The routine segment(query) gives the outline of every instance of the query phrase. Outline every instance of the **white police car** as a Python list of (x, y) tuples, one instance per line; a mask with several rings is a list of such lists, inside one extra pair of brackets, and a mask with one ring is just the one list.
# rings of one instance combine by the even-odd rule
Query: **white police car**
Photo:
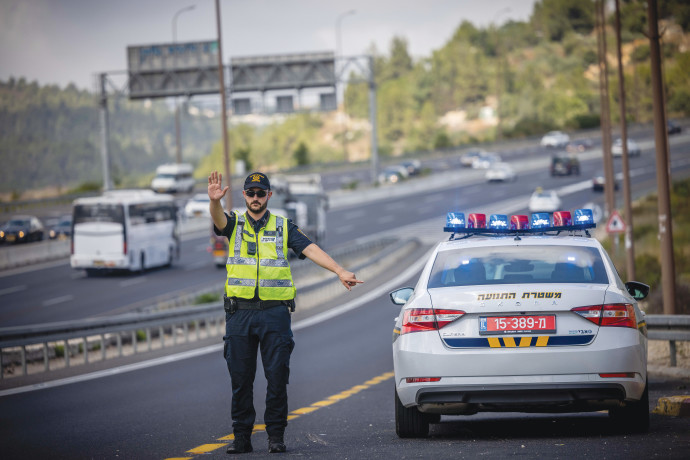
[(439, 423), (441, 415), (469, 415), (484, 411), (561, 413), (607, 410), (617, 426), (631, 432), (647, 431), (650, 422), (647, 383), (647, 342), (645, 317), (636, 303), (647, 295), (650, 287), (638, 282), (623, 283), (605, 250), (586, 230), (594, 226), (591, 210), (576, 210), (573, 217), (569, 212), (554, 212), (552, 223), (548, 213), (532, 214), (531, 224), (527, 216), (491, 215), (487, 226), (484, 214), (449, 213), (445, 230), (452, 233), (449, 241), (440, 243), (425, 266), (416, 287), (399, 289), (389, 294), (395, 304), (403, 305), (396, 322), (393, 337), (396, 433), (401, 437), (426, 437), (430, 423)]

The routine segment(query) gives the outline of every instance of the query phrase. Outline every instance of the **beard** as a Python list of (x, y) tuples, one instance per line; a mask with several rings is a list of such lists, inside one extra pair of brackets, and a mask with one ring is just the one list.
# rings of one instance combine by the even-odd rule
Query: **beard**
[(258, 201), (251, 201), (245, 198), (245, 202), (247, 209), (253, 213), (258, 214), (262, 213), (267, 207), (268, 200), (267, 200), (262, 204)]

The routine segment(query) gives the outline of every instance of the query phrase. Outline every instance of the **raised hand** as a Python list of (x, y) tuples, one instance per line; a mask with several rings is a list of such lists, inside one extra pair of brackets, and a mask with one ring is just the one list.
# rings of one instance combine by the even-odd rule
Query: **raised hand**
[(218, 173), (217, 171), (213, 171), (208, 178), (208, 195), (211, 200), (217, 201), (223, 198), (228, 190), (229, 186), (222, 188), (222, 174)]

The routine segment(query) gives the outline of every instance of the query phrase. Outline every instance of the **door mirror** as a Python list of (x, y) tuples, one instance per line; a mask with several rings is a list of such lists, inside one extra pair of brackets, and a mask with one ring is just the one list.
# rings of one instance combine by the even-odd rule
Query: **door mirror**
[(406, 288), (401, 288), (391, 292), (389, 294), (392, 302), (397, 305), (402, 305), (406, 303), (414, 292), (414, 289), (410, 287), (404, 287)]
[(647, 297), (649, 293), (650, 287), (647, 285), (640, 282), (634, 281), (630, 281), (625, 284), (626, 288), (629, 294), (636, 300), (641, 300)]

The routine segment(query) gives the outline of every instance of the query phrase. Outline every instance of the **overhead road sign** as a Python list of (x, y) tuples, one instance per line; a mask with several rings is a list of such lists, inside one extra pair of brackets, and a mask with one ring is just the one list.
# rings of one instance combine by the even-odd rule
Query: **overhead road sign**
[(170, 43), (127, 47), (127, 55), (129, 79), (129, 99), (152, 98), (220, 93), (220, 88), (218, 74), (218, 45), (216, 41), (204, 41), (202, 42)]
[(335, 57), (333, 52), (319, 52), (317, 53), (306, 53), (265, 56), (236, 57), (230, 59), (230, 71), (232, 76), (231, 87), (233, 93), (257, 91), (261, 92), (273, 90), (314, 88), (323, 87), (334, 87), (336, 83), (335, 68)]
[(624, 233), (626, 229), (626, 225), (624, 221), (618, 212), (618, 211), (614, 210), (611, 215), (607, 223), (606, 229), (608, 233)]

